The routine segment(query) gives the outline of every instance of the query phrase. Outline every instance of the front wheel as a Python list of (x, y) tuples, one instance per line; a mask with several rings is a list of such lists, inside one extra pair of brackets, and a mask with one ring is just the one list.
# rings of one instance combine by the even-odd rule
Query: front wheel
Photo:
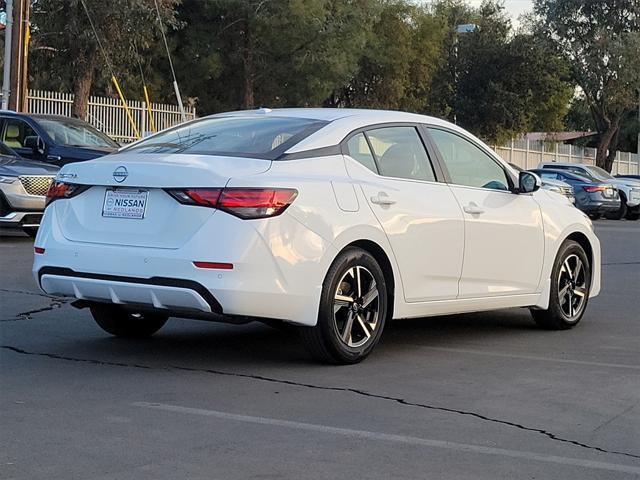
[(120, 337), (138, 338), (151, 336), (159, 330), (168, 320), (168, 316), (150, 313), (131, 313), (115, 305), (101, 305), (99, 306), (92, 306), (90, 310), (95, 322), (106, 332), (112, 335)]
[(388, 293), (383, 272), (376, 260), (367, 252), (358, 248), (349, 248), (340, 254), (329, 269), (322, 288), (318, 320), (315, 327), (300, 327), (301, 339), (312, 356), (322, 362), (338, 364), (351, 364), (359, 362), (368, 356), (378, 342), (384, 329), (388, 306)]
[(531, 313), (535, 322), (543, 328), (558, 330), (569, 329), (578, 324), (584, 314), (587, 305), (591, 280), (591, 268), (586, 254), (582, 246), (574, 241), (568, 240), (563, 243), (557, 255), (551, 275), (551, 288), (548, 310), (531, 309)]

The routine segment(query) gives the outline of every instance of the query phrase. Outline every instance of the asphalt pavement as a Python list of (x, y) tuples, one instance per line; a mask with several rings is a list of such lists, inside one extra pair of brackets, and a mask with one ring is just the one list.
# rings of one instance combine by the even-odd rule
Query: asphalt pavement
[(365, 479), (640, 479), (640, 222), (597, 221), (595, 226), (603, 247), (603, 289), (600, 296), (591, 300), (581, 325), (571, 331), (551, 332), (536, 328), (527, 310), (521, 309), (393, 322), (372, 356), (360, 365), (335, 367), (312, 363), (292, 332), (278, 331), (257, 323), (240, 327), (174, 318), (154, 337), (140, 341), (111, 338), (97, 327), (86, 310), (75, 310), (65, 301), (42, 295), (30, 275), (33, 240), (19, 236), (0, 236), (0, 478), (5, 479)]

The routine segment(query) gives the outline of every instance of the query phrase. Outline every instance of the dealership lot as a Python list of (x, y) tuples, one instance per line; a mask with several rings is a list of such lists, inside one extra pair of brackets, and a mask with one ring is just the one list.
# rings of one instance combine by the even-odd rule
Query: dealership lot
[(38, 293), (30, 273), (33, 242), (25, 236), (0, 237), (0, 424), (0, 477), (18, 479), (301, 478), (375, 478), (528, 479), (533, 478), (610, 479), (640, 478), (640, 222), (596, 221), (603, 252), (603, 291), (591, 303), (582, 324), (572, 331), (548, 332), (536, 328), (525, 309), (394, 322), (372, 356), (359, 366), (330, 367), (312, 363), (293, 333), (274, 330), (257, 323), (241, 327), (174, 319), (153, 338), (145, 340), (116, 340), (101, 332), (88, 313)]

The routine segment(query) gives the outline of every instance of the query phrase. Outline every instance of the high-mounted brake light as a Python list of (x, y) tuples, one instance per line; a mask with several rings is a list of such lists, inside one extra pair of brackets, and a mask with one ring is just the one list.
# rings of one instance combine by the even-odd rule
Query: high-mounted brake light
[(293, 202), (298, 193), (296, 189), (282, 188), (250, 188), (230, 187), (228, 188), (203, 188), (173, 189), (168, 191), (175, 199), (184, 204), (211, 207), (219, 209), (243, 219), (256, 219), (272, 217), (279, 215)]
[(53, 181), (49, 186), (46, 196), (45, 207), (55, 200), (65, 198), (70, 198), (81, 193), (90, 187), (87, 185), (82, 185)]

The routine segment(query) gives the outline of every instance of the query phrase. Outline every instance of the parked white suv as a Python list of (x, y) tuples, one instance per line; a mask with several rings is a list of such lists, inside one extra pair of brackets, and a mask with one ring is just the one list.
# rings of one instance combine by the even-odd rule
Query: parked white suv
[(583, 316), (589, 299), (600, 291), (600, 247), (589, 220), (563, 196), (540, 189), (540, 178), (525, 171), (518, 176), (481, 141), (454, 125), (434, 118), (401, 112), (339, 109), (268, 109), (214, 115), (157, 134), (107, 157), (64, 166), (51, 188), (43, 223), (35, 243), (34, 277), (45, 293), (77, 299), (76, 306), (89, 307), (97, 323), (107, 332), (122, 336), (151, 335), (172, 316), (243, 323), (252, 319), (287, 322), (299, 326), (302, 339), (315, 358), (336, 363), (354, 363), (366, 357), (376, 345), (388, 320), (513, 307), (529, 307), (539, 325), (560, 330), (575, 326)]

